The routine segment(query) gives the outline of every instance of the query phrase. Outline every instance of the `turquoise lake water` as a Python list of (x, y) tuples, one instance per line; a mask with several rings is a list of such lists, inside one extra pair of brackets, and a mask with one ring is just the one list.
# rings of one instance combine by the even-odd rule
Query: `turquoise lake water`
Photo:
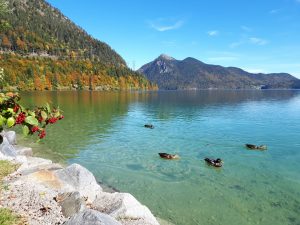
[[(59, 105), (64, 111), (65, 119), (48, 129), (47, 139), (39, 144), (32, 144), (37, 155), (47, 157), (59, 162), (82, 164), (94, 173), (98, 181), (122, 191), (131, 193), (157, 216), (178, 225), (251, 225), (255, 224), (268, 225), (300, 225), (300, 91), (259, 91), (230, 91), (168, 91), (139, 93), (117, 92), (48, 92), (22, 93), (24, 105), (40, 105), (47, 101), (55, 105)], [(218, 169), (210, 167), (202, 160), (206, 157), (223, 158), (224, 166)], [(182, 159), (175, 161), (169, 161), (158, 158), (158, 152), (178, 153)], [(245, 149), (244, 143), (265, 144), (269, 147), (267, 151), (253, 151)], [(146, 123), (154, 124), (155, 129), (143, 128)]]

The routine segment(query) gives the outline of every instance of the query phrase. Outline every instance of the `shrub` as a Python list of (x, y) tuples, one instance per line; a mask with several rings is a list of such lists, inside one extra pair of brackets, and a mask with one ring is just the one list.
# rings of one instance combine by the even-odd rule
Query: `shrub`
[[(33, 109), (29, 109), (25, 108), (18, 103), (20, 99), (19, 94), (10, 92), (5, 94), (0, 92), (0, 131), (2, 131), (4, 127), (9, 128), (18, 125), (22, 126), (22, 130), (24, 135), (30, 135), (37, 134), (40, 139), (44, 138), (46, 134), (46, 130), (45, 130), (48, 125), (53, 124), (60, 120), (64, 118), (59, 108), (53, 108), (51, 109), (48, 103), (42, 107), (37, 107)], [(0, 143), (2, 143), (2, 137), (0, 134)]]

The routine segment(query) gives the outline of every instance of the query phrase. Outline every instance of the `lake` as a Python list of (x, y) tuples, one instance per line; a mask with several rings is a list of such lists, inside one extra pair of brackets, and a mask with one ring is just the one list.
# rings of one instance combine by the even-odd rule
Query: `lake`
[[(300, 225), (300, 91), (284, 90), (260, 90), (238, 91), (205, 90), (199, 91), (120, 92), (44, 92), (22, 93), (23, 103), (28, 106), (42, 105), (46, 102), (60, 106), (66, 118), (48, 129), (46, 139), (39, 143), (31, 143), (36, 155), (49, 158), (55, 161), (68, 164), (75, 163), (81, 164), (93, 172), (98, 181), (122, 191), (131, 193), (157, 216), (178, 225), (230, 225), (234, 224), (245, 225), (259, 224), (264, 225)], [(203, 161), (204, 157), (223, 158), (224, 164), (222, 168), (212, 168)], [(180, 160), (170, 161), (159, 158), (158, 152), (176, 153), (182, 156)], [(264, 151), (247, 150), (243, 145), (247, 143), (264, 144), (268, 145), (268, 150)], [(154, 124), (154, 129), (143, 128), (146, 123)], [(32, 139), (20, 140), (29, 144)]]

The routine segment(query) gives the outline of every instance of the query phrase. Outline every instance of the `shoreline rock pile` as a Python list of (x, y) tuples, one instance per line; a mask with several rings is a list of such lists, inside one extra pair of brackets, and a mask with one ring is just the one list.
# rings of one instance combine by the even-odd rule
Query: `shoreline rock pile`
[(54, 224), (77, 225), (159, 225), (157, 220), (146, 206), (143, 205), (139, 202), (129, 193), (112, 193), (104, 192), (102, 188), (97, 182), (93, 174), (85, 168), (78, 164), (73, 164), (65, 168), (58, 164), (54, 163), (50, 160), (34, 157), (31, 148), (17, 146), (16, 135), (12, 130), (7, 132), (2, 132), (3, 142), (0, 146), (0, 160), (8, 160), (12, 162), (21, 164), (17, 171), (5, 178), (5, 185), (8, 187), (0, 193), (0, 207), (5, 207), (10, 209), (27, 220), (29, 225), (47, 225)]

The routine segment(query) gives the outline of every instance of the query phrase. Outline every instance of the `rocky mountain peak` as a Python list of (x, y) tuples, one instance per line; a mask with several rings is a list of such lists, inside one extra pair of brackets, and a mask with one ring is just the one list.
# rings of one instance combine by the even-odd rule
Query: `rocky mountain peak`
[(174, 60), (176, 59), (166, 54), (162, 54), (158, 57), (158, 59), (167, 60), (171, 60), (169, 61)]
[(284, 89), (299, 88), (300, 80), (288, 74), (281, 73), (263, 74), (256, 74), (250, 73), (238, 68), (226, 67), (215, 65), (210, 65), (191, 57), (189, 57), (183, 60), (177, 60), (167, 55), (163, 54), (153, 61), (143, 66), (138, 71), (143, 74), (151, 81), (158, 84), (159, 89), (175, 90), (173, 89), (252, 89)]

